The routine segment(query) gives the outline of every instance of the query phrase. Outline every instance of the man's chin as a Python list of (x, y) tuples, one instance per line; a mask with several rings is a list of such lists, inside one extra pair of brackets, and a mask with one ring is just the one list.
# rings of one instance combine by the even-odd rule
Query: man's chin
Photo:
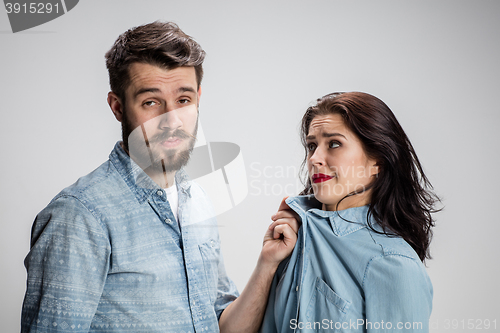
[(188, 163), (192, 149), (190, 150), (183, 150), (179, 151), (175, 150), (169, 150), (165, 152), (155, 159), (155, 165), (163, 171), (166, 172), (174, 172), (180, 169)]
[[(183, 142), (181, 146), (174, 149), (165, 147), (161, 144), (157, 142), (151, 143), (147, 149), (143, 146), (136, 145), (131, 147), (130, 155), (139, 166), (148, 174), (165, 172), (169, 173), (177, 171), (188, 163), (194, 144), (194, 140)], [(132, 149), (137, 146), (139, 148)]]

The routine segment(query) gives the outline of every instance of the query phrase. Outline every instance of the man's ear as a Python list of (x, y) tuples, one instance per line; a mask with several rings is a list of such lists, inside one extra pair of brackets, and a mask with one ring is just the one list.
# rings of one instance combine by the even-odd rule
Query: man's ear
[(114, 93), (111, 90), (108, 94), (108, 96), (107, 101), (116, 119), (120, 122), (122, 122), (123, 116), (123, 110), (124, 110), (122, 102), (118, 96)]
[(202, 91), (201, 86), (201, 84), (198, 89), (197, 95), (198, 99), (198, 105), (197, 105), (199, 108), (199, 104), (201, 96)]

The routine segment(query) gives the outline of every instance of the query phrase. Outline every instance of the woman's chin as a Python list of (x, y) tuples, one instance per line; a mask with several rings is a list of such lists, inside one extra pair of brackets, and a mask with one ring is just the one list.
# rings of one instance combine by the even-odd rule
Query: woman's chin
[[(320, 194), (314, 193), (315, 198), (322, 204), (322, 210), (335, 210), (335, 206), (336, 207), (338, 202), (337, 200), (333, 200), (327, 196), (325, 198), (325, 196)], [(333, 209), (331, 208), (332, 206), (333, 208)]]

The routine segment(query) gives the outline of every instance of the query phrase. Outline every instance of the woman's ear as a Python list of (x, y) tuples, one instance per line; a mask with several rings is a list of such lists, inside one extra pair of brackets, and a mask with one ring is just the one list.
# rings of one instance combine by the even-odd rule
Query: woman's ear
[(370, 173), (369, 171), (370, 177), (374, 176), (378, 176), (379, 173), (381, 169), (381, 165), (380, 163), (375, 161), (371, 161), (370, 164)]

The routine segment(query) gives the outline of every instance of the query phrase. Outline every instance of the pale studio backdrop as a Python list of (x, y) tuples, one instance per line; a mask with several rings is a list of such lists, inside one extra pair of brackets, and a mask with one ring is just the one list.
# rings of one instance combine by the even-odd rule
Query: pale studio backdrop
[(495, 321), (500, 328), (498, 236), (500, 232), (498, 206), (500, 182), (498, 172), (499, 154), (500, 28), (500, 1), (487, 1), (152, 1), (84, 0), (62, 17), (24, 32), (12, 34), (5, 11), (0, 11), (0, 108), (1, 114), (0, 231), (0, 332), (18, 332), (26, 276), (23, 261), (29, 250), (30, 229), (35, 215), (61, 190), (105, 161), (115, 142), (120, 139), (120, 126), (107, 106), (106, 97), (109, 88), (104, 56), (118, 35), (129, 28), (159, 19), (173, 21), (200, 43), (207, 52), (200, 115), (207, 141), (233, 142), (240, 146), (247, 173), (248, 195), (242, 203), (218, 217), (227, 271), (240, 289), (244, 287), (259, 254), (262, 237), (283, 196), (297, 194), (301, 189), (297, 174), (302, 155), (298, 134), (300, 118), (311, 100), (334, 91), (364, 91), (379, 97), (391, 107), (409, 136), (438, 194), (444, 198), (445, 211), (437, 215), (437, 225), (431, 249), (434, 259), (428, 262), (428, 270), (434, 286), (434, 305), (431, 323), (434, 332), (453, 331), (485, 331), (485, 320)]

